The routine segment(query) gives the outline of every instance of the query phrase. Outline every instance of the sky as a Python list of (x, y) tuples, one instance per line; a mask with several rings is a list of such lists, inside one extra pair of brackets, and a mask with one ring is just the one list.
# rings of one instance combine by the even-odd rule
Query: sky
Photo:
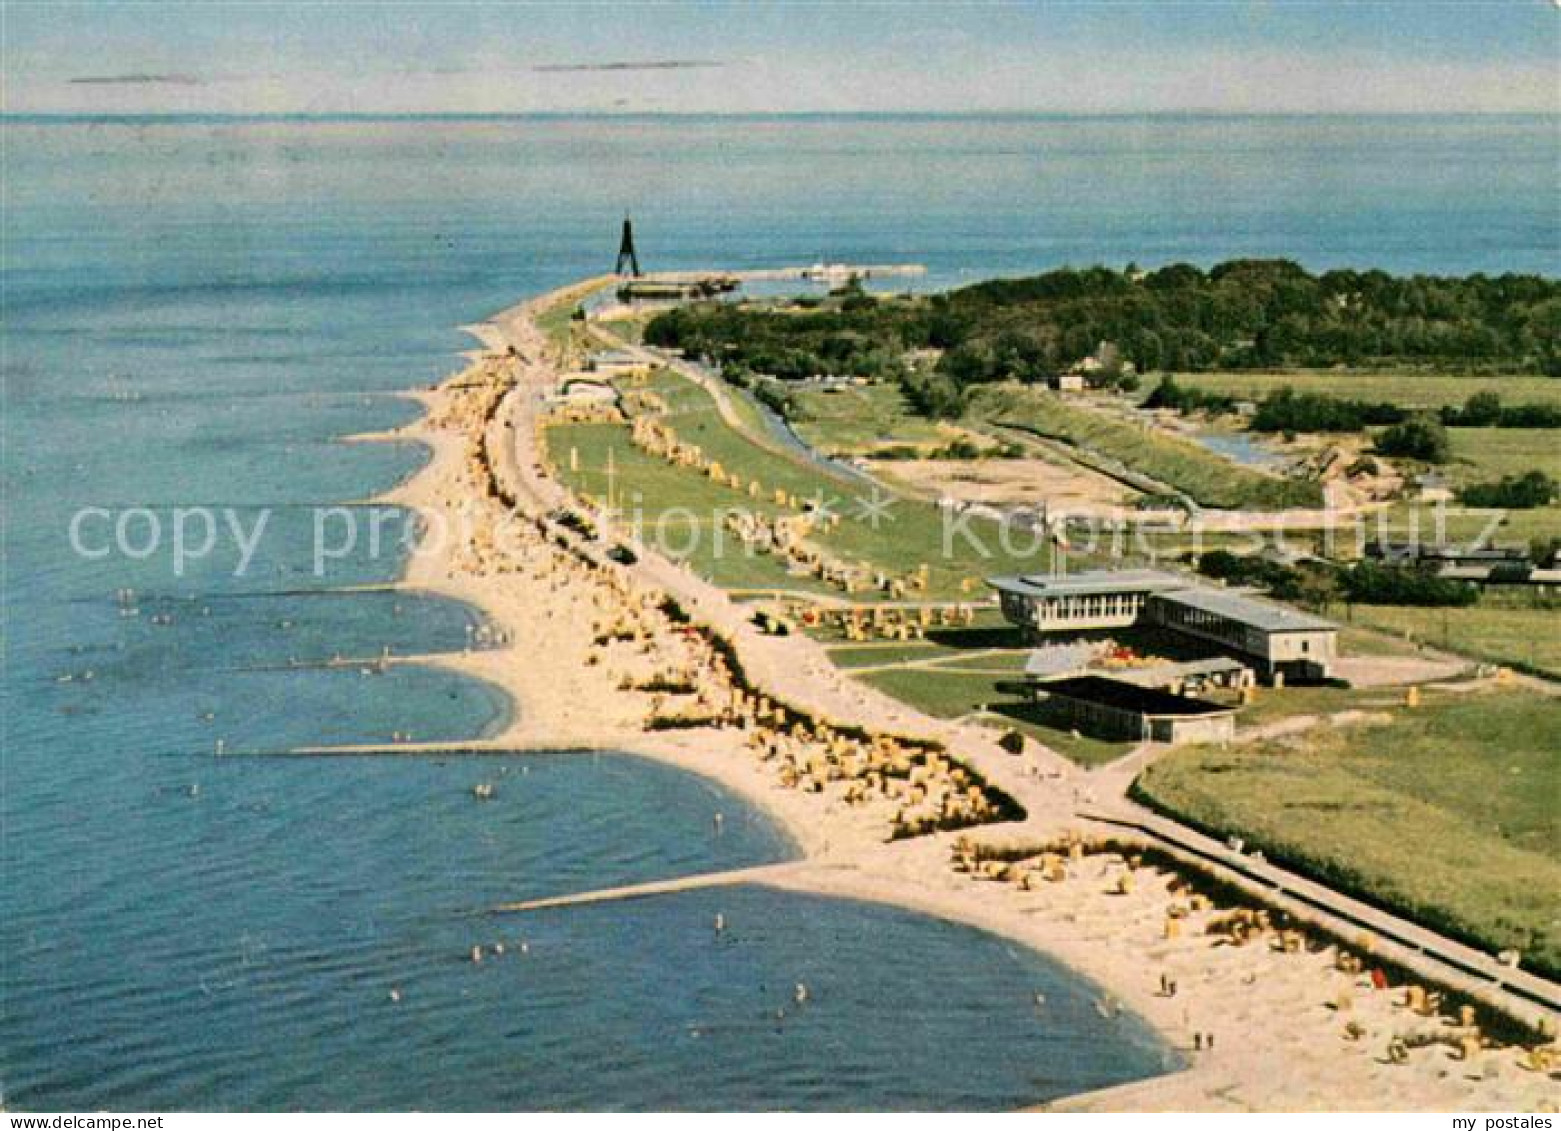
[(1075, 113), (1174, 112), (1561, 112), (1561, 0), (1035, 0), (1029, 3), (750, 3), (674, 0), (658, 3), (299, 3), (39, 2), (0, 0), (0, 108), (9, 113), (332, 113), (997, 111)]

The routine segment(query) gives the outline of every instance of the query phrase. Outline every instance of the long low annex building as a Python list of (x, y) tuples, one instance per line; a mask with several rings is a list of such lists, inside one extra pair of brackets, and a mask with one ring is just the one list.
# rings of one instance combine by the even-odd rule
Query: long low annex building
[(1149, 569), (1089, 570), (1066, 576), (1035, 575), (991, 578), (988, 583), (997, 591), (1005, 618), (1034, 636), (1140, 626), (1160, 628), (1203, 643), (1249, 664), (1265, 678), (1308, 681), (1327, 680), (1337, 653), (1337, 627), (1333, 622), (1242, 591), (1206, 585), (1169, 572)]
[(1189, 743), (1223, 743), (1233, 739), (1235, 708), (1100, 676), (1086, 675), (1041, 683), (1035, 692), (1058, 708), (1072, 726), (1102, 739), (1126, 741), (1150, 741), (1170, 745)]

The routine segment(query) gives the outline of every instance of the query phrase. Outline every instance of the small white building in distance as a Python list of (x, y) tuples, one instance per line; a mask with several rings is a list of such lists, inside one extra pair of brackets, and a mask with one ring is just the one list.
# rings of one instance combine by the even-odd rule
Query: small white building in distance
[(1156, 627), (1212, 645), (1217, 650), (1247, 663), (1267, 679), (1281, 678), (1287, 681), (1320, 681), (1328, 678), (1337, 652), (1337, 626), (1330, 621), (1242, 591), (1207, 585), (1170, 572), (1146, 569), (1084, 571), (1068, 576), (1037, 575), (993, 578), (989, 582), (998, 593), (1005, 618), (1034, 636), (1137, 626)]

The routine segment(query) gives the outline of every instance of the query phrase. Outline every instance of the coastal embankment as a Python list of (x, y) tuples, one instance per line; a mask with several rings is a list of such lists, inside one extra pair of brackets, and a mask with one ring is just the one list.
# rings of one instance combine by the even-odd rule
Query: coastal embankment
[[(428, 446), (427, 466), (383, 500), (416, 510), (425, 532), (401, 585), (467, 601), (489, 620), (472, 649), (427, 659), (501, 687), (517, 705), (505, 730), (461, 749), (523, 752), (530, 748), (631, 751), (719, 782), (769, 812), (800, 846), (799, 862), (739, 877), (744, 882), (897, 905), (985, 929), (1055, 957), (1099, 986), (1097, 1009), (1138, 1013), (1180, 1052), (1186, 1068), (1144, 1083), (1057, 1104), (1072, 1108), (1526, 1110), (1554, 1102), (1554, 1052), (1496, 1008), (1503, 1000), (1456, 976), (1429, 978), (1436, 963), (1359, 930), (1350, 937), (1265, 903), (1259, 890), (1091, 817), (1134, 813), (1115, 785), (1035, 745), (1016, 757), (983, 728), (931, 718), (850, 679), (806, 635), (768, 636), (722, 591), (636, 541), (609, 516), (579, 503), (549, 472), (539, 438), (561, 372), (538, 322), (606, 284), (598, 278), (538, 297), (472, 328), (483, 346), (460, 373), (418, 396), (427, 414), (392, 437)], [(1553, 1011), (1514, 1011), (1531, 1025), (1553, 1023)], [(653, 897), (657, 892), (626, 889), (593, 898)], [(498, 907), (493, 914), (526, 915), (525, 907)]]

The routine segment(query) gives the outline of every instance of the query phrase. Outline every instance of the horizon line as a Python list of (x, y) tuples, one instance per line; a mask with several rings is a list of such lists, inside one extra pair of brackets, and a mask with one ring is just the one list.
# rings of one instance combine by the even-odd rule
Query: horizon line
[(0, 122), (45, 122), (342, 121), (369, 121), (567, 119), (672, 119), (717, 118), (736, 120), (832, 118), (853, 119), (1011, 119), (1098, 120), (1152, 118), (1269, 119), (1314, 119), (1554, 118), (1561, 117), (1560, 107), (1553, 109), (1363, 110), (1240, 110), (1183, 108), (1170, 109), (1102, 110), (991, 109), (987, 110), (794, 110), (772, 111), (683, 110), (622, 110), (600, 109), (485, 111), (138, 111), (116, 112), (82, 111), (0, 111)]

